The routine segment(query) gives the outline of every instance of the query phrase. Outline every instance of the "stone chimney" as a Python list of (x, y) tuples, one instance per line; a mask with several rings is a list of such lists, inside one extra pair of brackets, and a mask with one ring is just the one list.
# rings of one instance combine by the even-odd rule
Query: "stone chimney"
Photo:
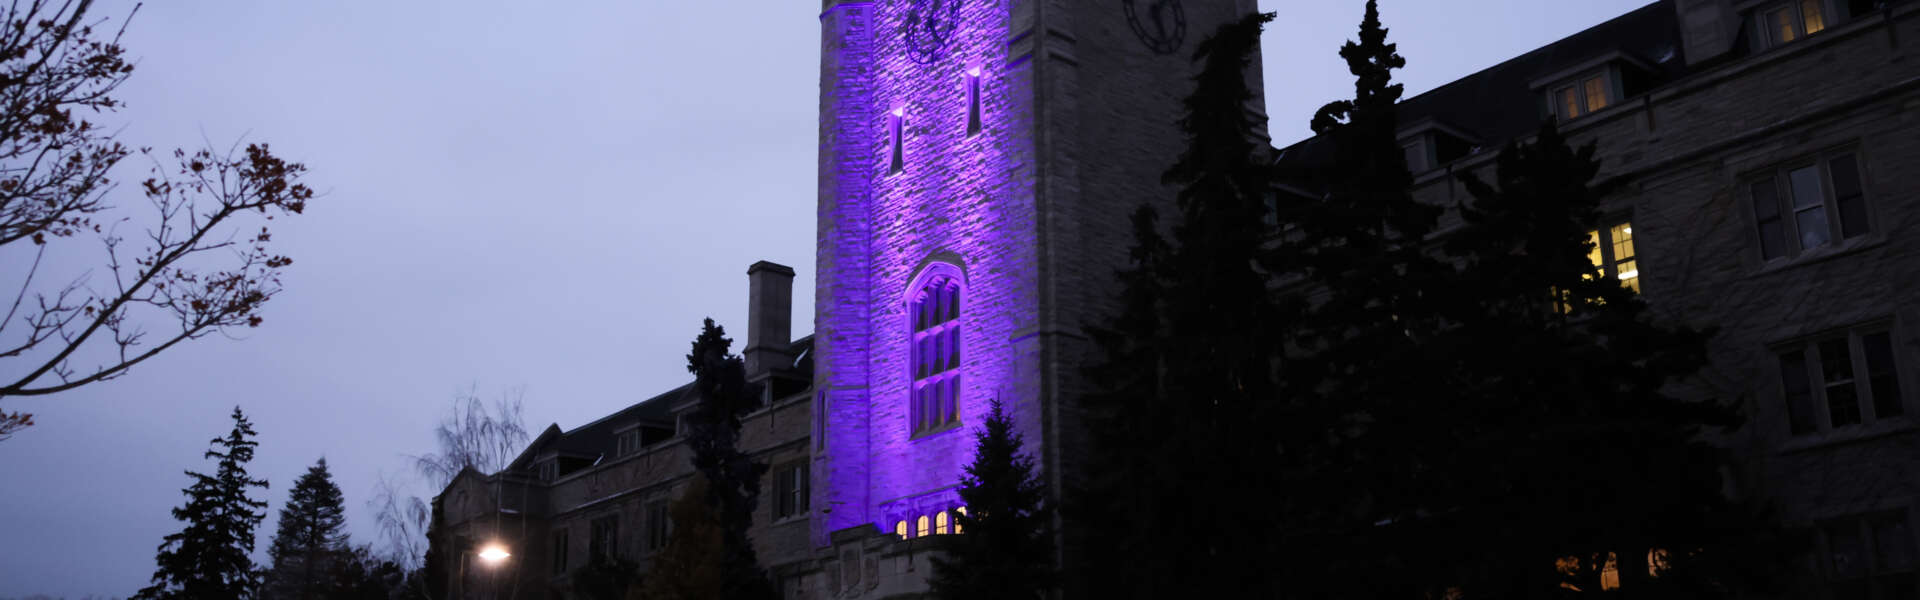
[(750, 266), (747, 272), (749, 280), (748, 335), (743, 357), (748, 380), (758, 379), (774, 369), (788, 367), (792, 358), (790, 353), (792, 310), (792, 285), (795, 273), (790, 267), (766, 261), (759, 261)]
[(1734, 10), (1731, 0), (1673, 0), (1681, 34), (1685, 59), (1689, 65), (1701, 64), (1722, 56), (1731, 51), (1738, 36), (1741, 21), (1739, 13)]

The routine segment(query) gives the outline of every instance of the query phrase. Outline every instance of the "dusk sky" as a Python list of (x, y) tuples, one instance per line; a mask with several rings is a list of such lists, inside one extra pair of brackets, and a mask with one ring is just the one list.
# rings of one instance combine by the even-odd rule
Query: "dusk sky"
[[(345, 495), (355, 544), (378, 540), (367, 500), (380, 473), (410, 477), (405, 456), (433, 450), (431, 431), (458, 391), (475, 385), (485, 398), (523, 386), (528, 429), (573, 428), (683, 382), (688, 344), (710, 315), (744, 344), (748, 264), (765, 259), (795, 267), (795, 336), (811, 331), (820, 4), (813, 0), (737, 2), (646, 2), (554, 3), (511, 2), (153, 2), (140, 8), (123, 41), (139, 67), (117, 95), (128, 107), (96, 118), (129, 146), (176, 147), (259, 142), (312, 168), (306, 180), (322, 193), (302, 215), (274, 220), (274, 248), (294, 259), (261, 327), (183, 344), (116, 380), (49, 397), (6, 400), (0, 407), (35, 413), (37, 425), (0, 444), (0, 596), (128, 596), (148, 582), (162, 537), (180, 528), (168, 511), (182, 502), (187, 469), (211, 471), (201, 456), (238, 404), (253, 418), (261, 448), (250, 472), (272, 482), (264, 496), (276, 514), (294, 478), (324, 455)], [(1383, 18), (1409, 67), (1396, 74), (1411, 96), (1646, 4), (1646, 0), (1382, 0)], [(1352, 78), (1335, 52), (1360, 19), (1360, 0), (1262, 1), (1281, 16), (1265, 35), (1264, 69), (1273, 138), (1282, 145), (1303, 138), (1316, 107), (1352, 94)], [(104, 261), (97, 241), (73, 238), (56, 247), (68, 276)], [(149, 162), (137, 155), (120, 164), (115, 203), (134, 206)], [(11, 294), (32, 258), (19, 247), (0, 248), (0, 281)], [(102, 0), (94, 13), (119, 25), (134, 3)], [(257, 559), (262, 561), (274, 527), (271, 515), (259, 530)]]

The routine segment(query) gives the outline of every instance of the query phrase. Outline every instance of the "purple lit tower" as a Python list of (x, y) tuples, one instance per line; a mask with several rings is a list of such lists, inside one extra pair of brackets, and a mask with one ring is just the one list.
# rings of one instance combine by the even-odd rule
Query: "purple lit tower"
[(1128, 213), (1143, 201), (1172, 202), (1159, 177), (1185, 144), (1175, 126), (1193, 71), (1192, 50), (1216, 26), (1255, 10), (1254, 0), (823, 0), (822, 27), (815, 364), (814, 544), (824, 546), (835, 532), (869, 525), (908, 537), (944, 533), (943, 512), (959, 508), (955, 486), (972, 453), (972, 430), (996, 396), (1005, 403), (1055, 491), (1072, 472), (1082, 434), (1071, 402), (1084, 386), (1080, 367), (1090, 351), (1081, 327), (1115, 308), (1113, 271), (1126, 261)]

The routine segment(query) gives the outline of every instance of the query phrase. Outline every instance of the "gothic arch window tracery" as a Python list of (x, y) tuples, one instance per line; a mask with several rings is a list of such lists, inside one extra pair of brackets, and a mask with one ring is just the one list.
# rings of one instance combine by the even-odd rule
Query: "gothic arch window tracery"
[(961, 313), (964, 286), (958, 269), (943, 263), (935, 263), (927, 268), (911, 290), (909, 305), (911, 370), (909, 417), (912, 434), (916, 436), (947, 429), (957, 423), (960, 391)]

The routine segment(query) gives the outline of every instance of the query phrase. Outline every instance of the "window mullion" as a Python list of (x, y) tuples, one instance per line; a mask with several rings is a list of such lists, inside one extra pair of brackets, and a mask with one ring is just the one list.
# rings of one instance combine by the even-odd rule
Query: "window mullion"
[(1801, 242), (1801, 234), (1799, 230), (1799, 221), (1793, 200), (1789, 170), (1781, 170), (1774, 179), (1775, 193), (1775, 203), (1781, 210), (1782, 229), (1786, 232), (1785, 238), (1787, 256), (1796, 257), (1805, 250)]
[(1861, 335), (1849, 334), (1847, 339), (1849, 355), (1848, 365), (1853, 376), (1852, 380), (1863, 423), (1870, 423), (1879, 420), (1878, 411), (1873, 409), (1873, 399), (1870, 381), (1870, 373), (1866, 370), (1864, 344)]

